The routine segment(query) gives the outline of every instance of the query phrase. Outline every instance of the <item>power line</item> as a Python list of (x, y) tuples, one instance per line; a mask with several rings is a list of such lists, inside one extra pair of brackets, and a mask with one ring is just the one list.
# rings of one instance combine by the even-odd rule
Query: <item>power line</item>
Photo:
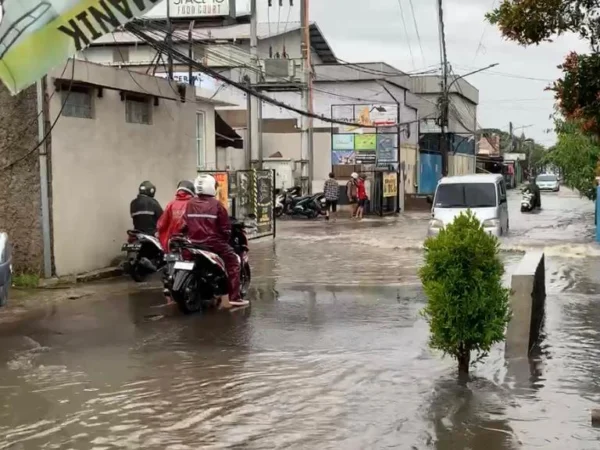
[[(348, 122), (330, 118), (294, 107), (265, 95), (241, 83), (229, 79), (213, 69), (205, 66), (190, 58), (186, 55), (177, 50), (172, 50), (173, 55), (180, 61), (185, 64), (191, 65), (199, 71), (233, 86), (249, 95), (251, 95), (267, 103), (296, 113), (306, 117), (309, 117), (331, 123), (349, 126), (364, 127), (364, 124)], [(167, 44), (154, 38), (148, 34), (135, 23), (130, 23), (125, 26), (130, 32), (158, 50), (164, 50)], [(418, 122), (419, 120), (410, 121), (399, 124), (400, 125)]]
[[(476, 60), (480, 50), (484, 47), (482, 46), (488, 27), (486, 23), (484, 23), (484, 28), (481, 35), (478, 45), (476, 49), (474, 57), (473, 62)], [(489, 11), (493, 10), (496, 4), (497, 0), (492, 0), (492, 3), (490, 9), (489, 7)]]
[(421, 53), (422, 59), (424, 64), (426, 64), (426, 60), (423, 48), (418, 25), (416, 18), (413, 2), (413, 0), (409, 0), (409, 2), (410, 6), (416, 33)]
[(403, 8), (401, 0), (397, 0), (399, 5), (401, 18), (409, 50), (411, 58), (413, 69), (416, 67), (415, 61), (409, 36), (407, 27)]

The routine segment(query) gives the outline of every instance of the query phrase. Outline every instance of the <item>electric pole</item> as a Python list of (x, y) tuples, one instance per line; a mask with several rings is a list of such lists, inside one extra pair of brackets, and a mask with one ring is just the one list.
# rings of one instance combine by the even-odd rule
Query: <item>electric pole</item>
[[(301, 0), (301, 28), (303, 37), (301, 47), (302, 51), (304, 74), (304, 87), (302, 91), (302, 97), (304, 109), (310, 113), (313, 113), (312, 96), (312, 74), (311, 55), (310, 32), (309, 9), (309, 0)], [(312, 191), (313, 169), (313, 119), (302, 115), (301, 154), (301, 165), (302, 169), (301, 174), (303, 193), (309, 193)]]
[[(262, 169), (262, 155), (260, 130), (261, 126), (261, 116), (260, 112), (261, 108), (261, 101), (255, 96), (247, 95), (250, 97), (248, 103), (249, 108), (248, 115), (248, 136), (250, 152), (250, 159), (252, 167)], [(261, 70), (258, 58), (257, 12), (257, 0), (251, 0), (250, 7), (250, 56), (251, 60), (250, 64), (252, 68), (249, 72), (251, 86), (256, 90), (259, 79), (259, 74)]]
[(440, 42), (440, 58), (442, 70), (441, 83), (441, 94), (439, 102), (440, 114), (439, 124), (440, 128), (440, 150), (442, 158), (442, 176), (447, 176), (449, 172), (449, 151), (448, 132), (447, 128), (449, 123), (449, 97), (448, 74), (448, 66), (445, 36), (445, 29), (443, 11), (443, 0), (438, 0), (438, 23)]

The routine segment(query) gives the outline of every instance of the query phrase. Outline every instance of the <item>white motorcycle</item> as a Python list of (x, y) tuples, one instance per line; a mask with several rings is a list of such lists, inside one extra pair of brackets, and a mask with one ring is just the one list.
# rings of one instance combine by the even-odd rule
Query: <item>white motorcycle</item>
[(534, 194), (530, 191), (528, 190), (524, 190), (523, 193), (521, 203), (521, 212), (531, 212), (534, 208), (534, 202), (535, 198)]

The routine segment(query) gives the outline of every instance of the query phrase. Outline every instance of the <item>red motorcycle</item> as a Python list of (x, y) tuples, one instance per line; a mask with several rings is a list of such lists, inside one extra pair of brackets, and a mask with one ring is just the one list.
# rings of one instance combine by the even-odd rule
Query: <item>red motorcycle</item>
[[(190, 314), (202, 310), (218, 306), (221, 297), (228, 293), (227, 270), (224, 262), (219, 255), (194, 243), (182, 235), (174, 235), (169, 242), (169, 253), (165, 256), (167, 274), (165, 281), (165, 289), (183, 313)], [(256, 229), (256, 225), (232, 219), (232, 230), (230, 243), (240, 262), (240, 295), (244, 299), (247, 295), (251, 280), (251, 272), (248, 255), (249, 251), (247, 230)]]

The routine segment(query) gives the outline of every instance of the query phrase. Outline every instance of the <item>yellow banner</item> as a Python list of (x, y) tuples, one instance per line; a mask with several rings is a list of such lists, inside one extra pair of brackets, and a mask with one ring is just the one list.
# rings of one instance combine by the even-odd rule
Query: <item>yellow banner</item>
[(397, 196), (397, 190), (398, 186), (397, 179), (397, 173), (385, 173), (383, 176), (383, 198)]
[(229, 209), (228, 182), (228, 174), (225, 172), (218, 172), (213, 174), (213, 176), (218, 184), (216, 193), (216, 197), (228, 211)]
[(90, 45), (94, 40), (152, 9), (160, 0), (4, 0), (2, 20), (0, 24), (0, 78), (11, 92), (15, 94), (34, 83), (67, 59)]

